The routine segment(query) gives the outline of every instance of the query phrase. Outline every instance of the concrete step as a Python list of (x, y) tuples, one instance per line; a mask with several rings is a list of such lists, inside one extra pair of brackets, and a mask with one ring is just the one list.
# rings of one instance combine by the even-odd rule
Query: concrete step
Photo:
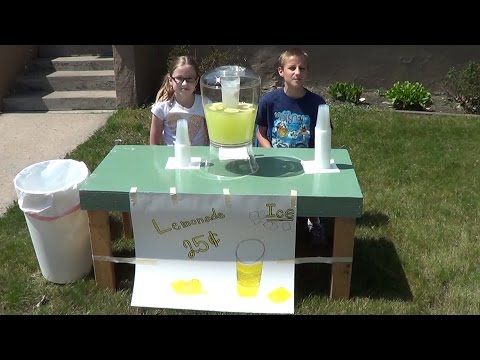
[(116, 109), (116, 91), (112, 90), (97, 90), (95, 91), (57, 91), (49, 93), (47, 92), (35, 92), (28, 94), (20, 95), (16, 95), (3, 99), (3, 112), (22, 112), (70, 110), (112, 110)]
[(104, 57), (96, 55), (92, 56), (79, 56), (67, 57), (45, 58), (38, 58), (32, 61), (25, 73), (34, 73), (39, 72), (47, 74), (56, 71), (83, 71), (106, 70), (110, 70), (114, 68), (114, 62), (113, 57)]
[(15, 94), (24, 94), (33, 91), (67, 91), (90, 90), (115, 90), (115, 79), (113, 70), (96, 70), (94, 71), (56, 71), (46, 75), (42, 72), (26, 73), (18, 77), (14, 90)]
[(39, 45), (39, 58), (47, 58), (64, 56), (87, 55), (99, 55), (113, 57), (113, 50), (112, 45)]
[(40, 45), (39, 50), (39, 57), (32, 62), (24, 73), (17, 77), (16, 85), (11, 95), (3, 99), (2, 111), (7, 112), (63, 111), (78, 110), (116, 110), (115, 74), (113, 69), (114, 63), (112, 45)]

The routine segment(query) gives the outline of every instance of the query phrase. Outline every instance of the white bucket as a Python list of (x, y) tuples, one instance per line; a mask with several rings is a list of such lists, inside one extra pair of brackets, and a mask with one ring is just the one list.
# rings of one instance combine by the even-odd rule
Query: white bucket
[(92, 267), (92, 256), (87, 212), (80, 209), (78, 186), (89, 176), (89, 171), (84, 163), (69, 159), (46, 161), (31, 165), (19, 172), (14, 179), (15, 188), (17, 193), (19, 207), (24, 213), (42, 275), (49, 281), (62, 284), (77, 281), (89, 273)]

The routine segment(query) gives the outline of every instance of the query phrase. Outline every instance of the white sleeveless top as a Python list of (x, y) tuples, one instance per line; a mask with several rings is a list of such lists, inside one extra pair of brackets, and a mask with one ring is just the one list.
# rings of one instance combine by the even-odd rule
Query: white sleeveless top
[(186, 119), (188, 123), (189, 137), (190, 137), (191, 145), (208, 145), (207, 132), (204, 112), (201, 97), (201, 96), (196, 93), (194, 103), (191, 108), (187, 108), (177, 103), (174, 99), (155, 103), (152, 106), (151, 112), (158, 118), (163, 121), (164, 132), (163, 130), (165, 144), (172, 146), (176, 138), (176, 129), (177, 121), (181, 119)]

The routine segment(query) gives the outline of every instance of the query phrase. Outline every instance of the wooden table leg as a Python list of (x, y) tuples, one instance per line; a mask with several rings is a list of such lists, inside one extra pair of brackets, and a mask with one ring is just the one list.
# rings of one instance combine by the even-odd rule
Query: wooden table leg
[[(93, 256), (112, 256), (110, 227), (109, 224), (109, 214), (105, 211), (88, 211), (91, 247)], [(95, 260), (94, 258), (93, 264), (94, 264), (95, 279), (98, 287), (115, 289), (116, 285), (114, 269), (114, 265), (112, 262)]]
[(130, 212), (122, 212), (123, 226), (124, 230), (124, 234), (125, 238), (130, 239), (134, 238), (133, 237), (133, 230), (132, 225), (131, 216)]
[[(336, 217), (335, 221), (333, 251), (332, 257), (352, 257), (353, 261), (354, 236), (355, 226), (355, 218), (348, 218)], [(350, 289), (352, 266), (352, 262), (348, 263), (333, 263), (331, 273), (331, 281), (330, 298), (349, 298), (350, 293)]]

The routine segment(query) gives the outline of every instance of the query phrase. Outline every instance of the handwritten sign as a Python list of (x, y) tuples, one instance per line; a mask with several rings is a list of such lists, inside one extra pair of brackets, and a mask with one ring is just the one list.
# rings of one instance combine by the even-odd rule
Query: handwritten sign
[(131, 211), (137, 261), (132, 299), (132, 306), (238, 312), (273, 313), (294, 313), (294, 272), (296, 217), (296, 209), (289, 196), (204, 195), (194, 194), (168, 194), (135, 192), (130, 195)]

